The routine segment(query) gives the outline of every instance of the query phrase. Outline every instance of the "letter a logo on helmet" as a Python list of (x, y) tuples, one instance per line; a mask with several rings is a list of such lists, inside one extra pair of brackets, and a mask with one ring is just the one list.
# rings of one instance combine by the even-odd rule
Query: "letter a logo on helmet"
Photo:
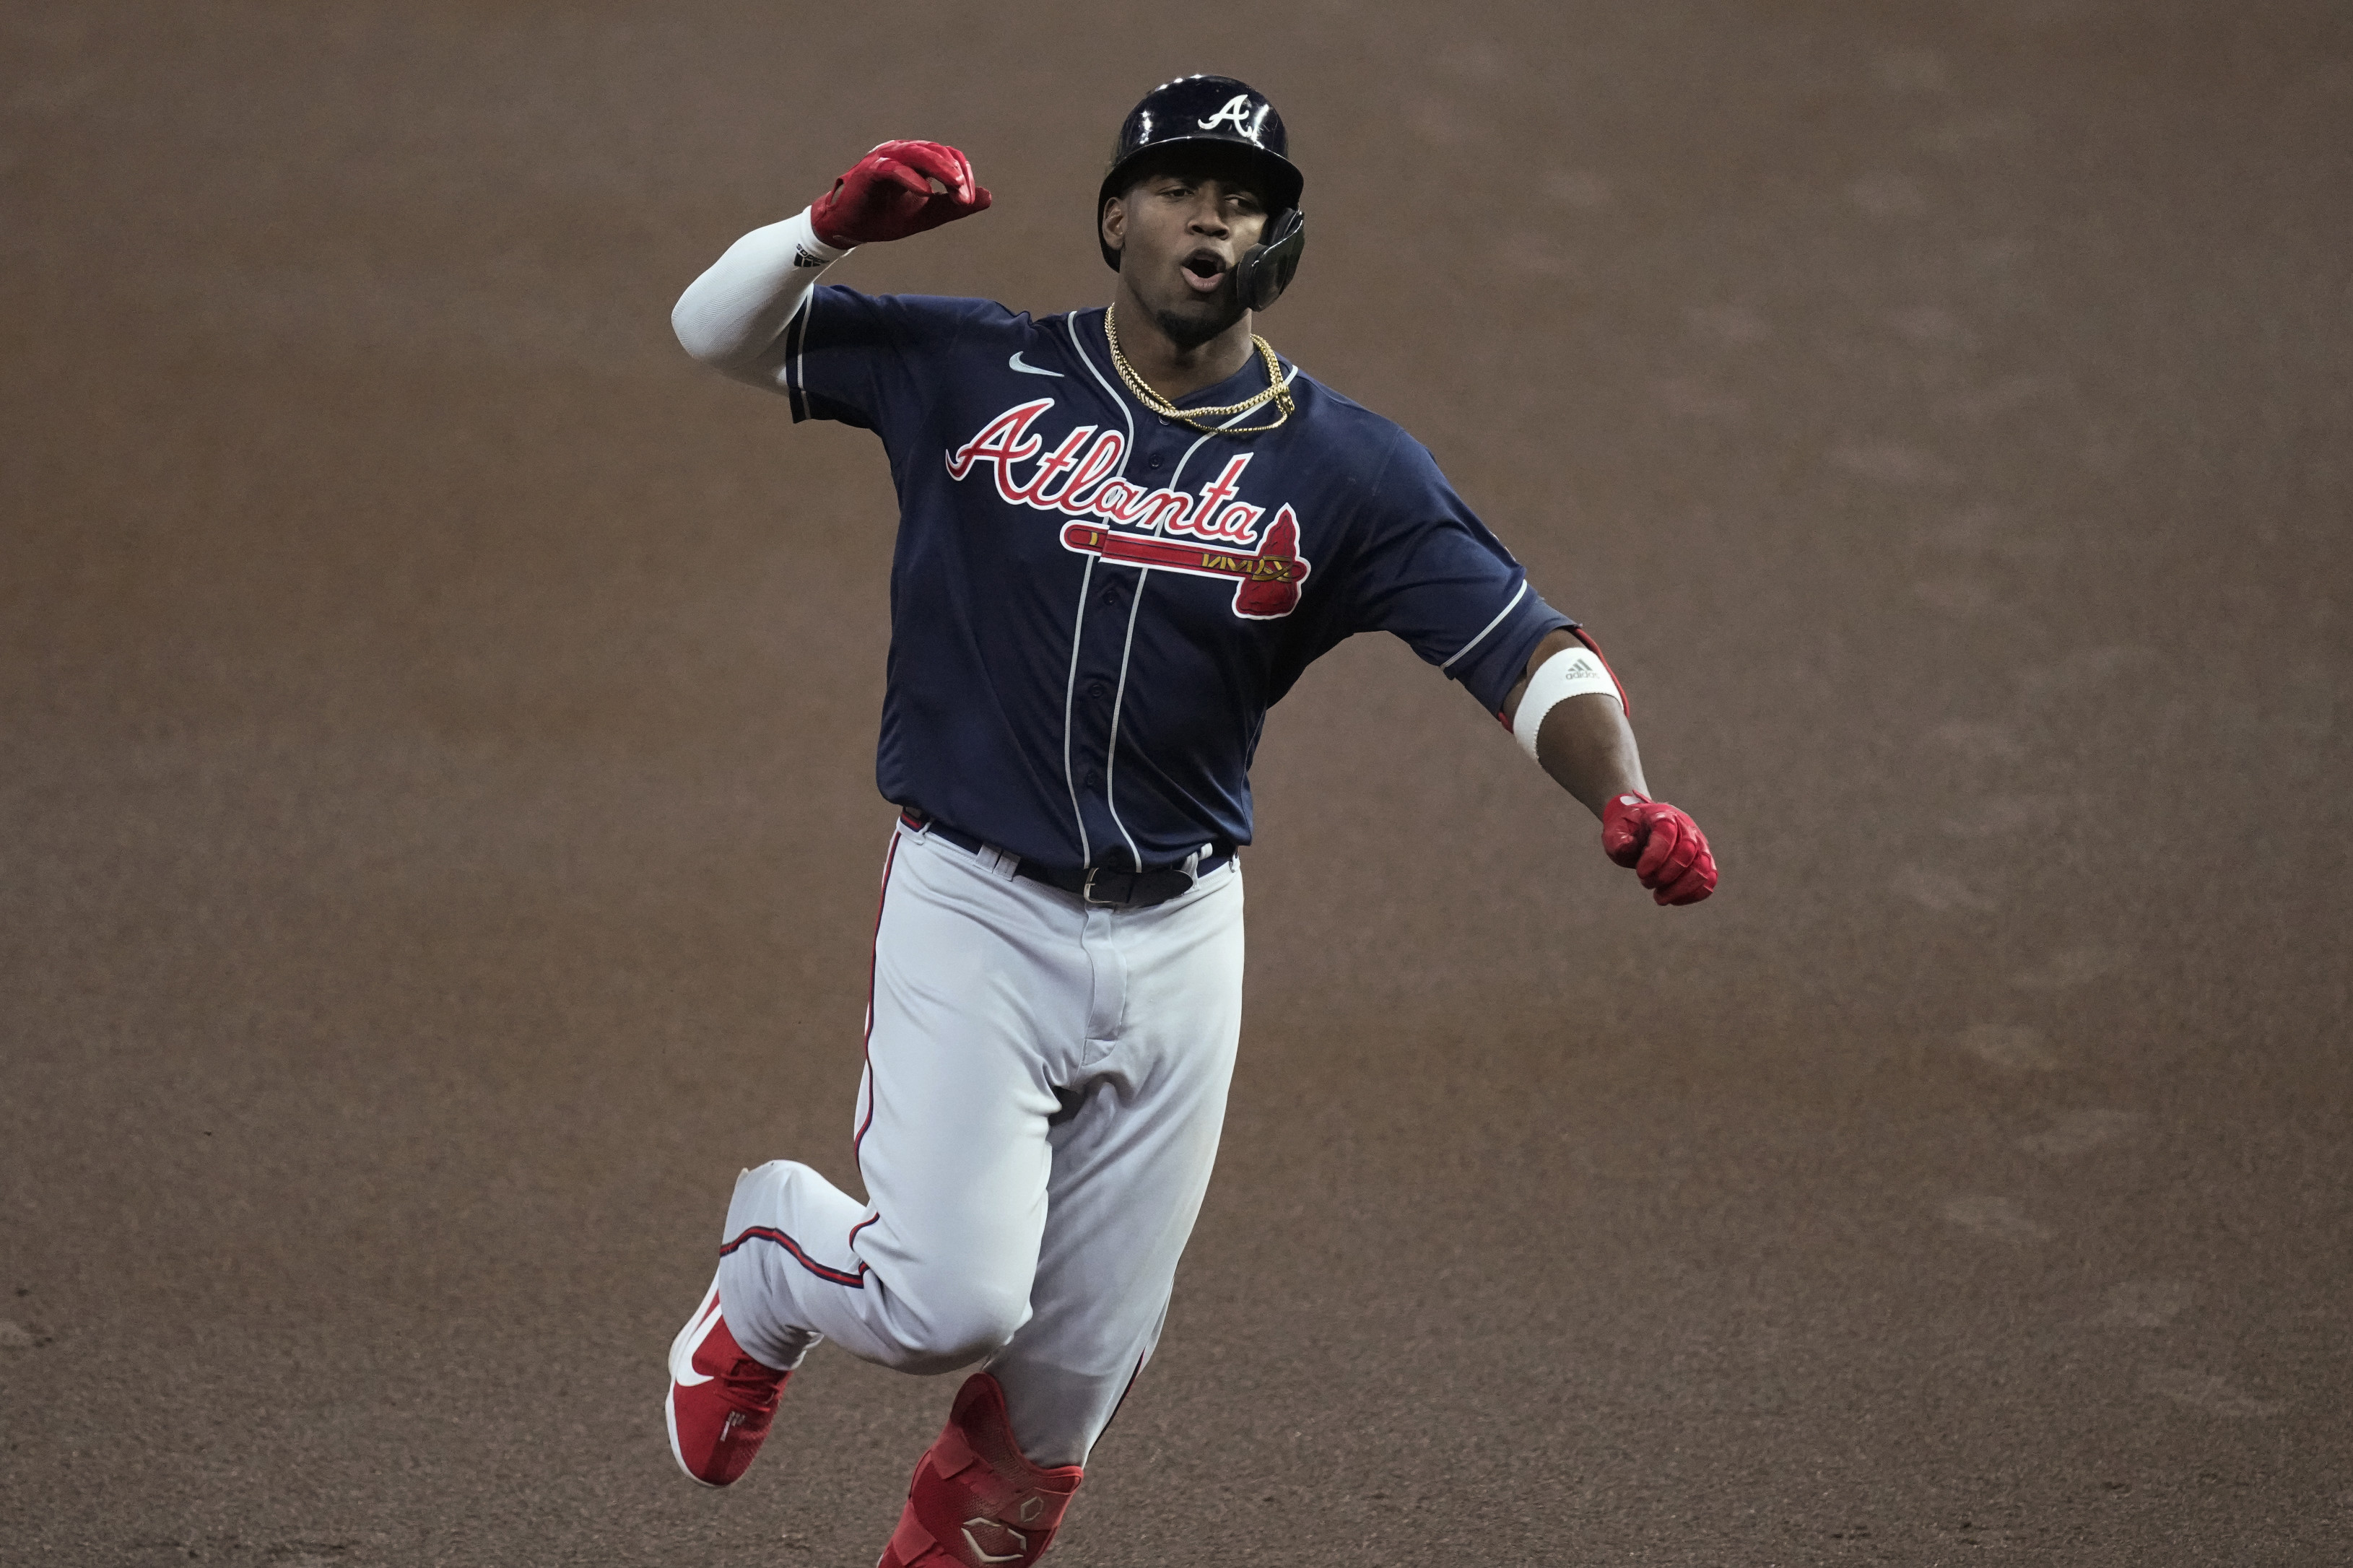
[(1240, 133), (1256, 141), (1256, 128), (1251, 124), (1250, 101), (1248, 94), (1237, 94), (1209, 118), (1196, 121), (1201, 130), (1213, 130), (1221, 123), (1229, 121)]

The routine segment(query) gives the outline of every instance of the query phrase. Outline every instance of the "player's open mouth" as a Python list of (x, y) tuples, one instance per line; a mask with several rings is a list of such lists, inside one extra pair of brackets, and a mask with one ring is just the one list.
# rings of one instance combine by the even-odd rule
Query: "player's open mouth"
[(1223, 259), (1211, 251), (1198, 251), (1184, 261), (1181, 269), (1188, 284), (1197, 293), (1207, 294), (1218, 289), (1225, 278), (1226, 270)]

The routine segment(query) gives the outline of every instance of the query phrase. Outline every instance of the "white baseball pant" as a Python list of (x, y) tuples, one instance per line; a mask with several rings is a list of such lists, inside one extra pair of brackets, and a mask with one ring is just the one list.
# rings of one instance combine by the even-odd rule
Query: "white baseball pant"
[(730, 1331), (756, 1360), (788, 1369), (821, 1337), (864, 1359), (917, 1373), (941, 1373), (982, 1361), (1003, 1386), (1016, 1437), (1037, 1465), (1082, 1464), (1158, 1340), (1177, 1266), (1211, 1173), (1239, 1035), (1243, 965), (1243, 889), (1237, 859), (1169, 902), (1135, 911), (1101, 908), (1011, 874), (1011, 857), (969, 851), (902, 823), (891, 844), (879, 916), (855, 1141), (869, 1202), (860, 1205), (805, 1164), (778, 1160), (741, 1175), (728, 1215), (718, 1284)]

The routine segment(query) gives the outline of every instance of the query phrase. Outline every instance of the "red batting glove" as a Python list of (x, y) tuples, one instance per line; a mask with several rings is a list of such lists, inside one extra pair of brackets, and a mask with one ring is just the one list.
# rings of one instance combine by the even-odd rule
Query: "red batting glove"
[[(810, 206), (811, 225), (818, 239), (835, 247), (903, 238), (986, 209), (991, 205), (990, 192), (977, 184), (969, 158), (955, 148), (925, 141), (890, 141), (876, 146)], [(934, 178), (945, 188), (935, 194), (929, 187)]]
[(1632, 868), (1642, 886), (1653, 891), (1655, 901), (1662, 906), (1695, 903), (1708, 897), (1717, 884), (1717, 869), (1705, 838), (1695, 822), (1680, 808), (1630, 793), (1619, 795), (1606, 804), (1601, 823), (1604, 852), (1618, 865)]

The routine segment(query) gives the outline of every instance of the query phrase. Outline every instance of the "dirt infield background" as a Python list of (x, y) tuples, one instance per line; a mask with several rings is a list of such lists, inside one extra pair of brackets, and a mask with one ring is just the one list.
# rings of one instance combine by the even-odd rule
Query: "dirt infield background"
[(854, 285), (987, 294), (1041, 312), (1107, 297), (1086, 214), (1111, 130), (1145, 87), (1189, 68), (1245, 75), (1282, 104), (1308, 175), (1313, 247), (1267, 332), (1314, 374), (1408, 426), (1627, 674), (1654, 783), (1710, 828), (1725, 882), (1704, 908), (1662, 912), (1598, 855), (1595, 831), (1455, 689), (1388, 641), (1344, 647), (1274, 714), (1261, 766), (1249, 1019), (1225, 1152), (1160, 1355), (1099, 1451), (1059, 1564), (2325, 1563), (2353, 1559), (2347, 845), (2353, 421), (2353, 27), (2341, 6), (2153, 0), (1411, 6), (1310, 0), (1293, 6), (0, 5), (0, 1562), (24, 1563), (865, 1565), (952, 1388), (818, 1355), (754, 1476), (714, 1496), (675, 1474), (660, 1426), (661, 1352), (702, 1289), (736, 1166), (789, 1152), (846, 1180), (868, 925), (888, 811), (871, 785), (893, 502), (879, 448), (695, 368), (668, 334), (675, 293), (739, 231), (790, 213), (874, 141), (913, 133), (962, 143), (998, 197), (987, 217), (849, 262)]

